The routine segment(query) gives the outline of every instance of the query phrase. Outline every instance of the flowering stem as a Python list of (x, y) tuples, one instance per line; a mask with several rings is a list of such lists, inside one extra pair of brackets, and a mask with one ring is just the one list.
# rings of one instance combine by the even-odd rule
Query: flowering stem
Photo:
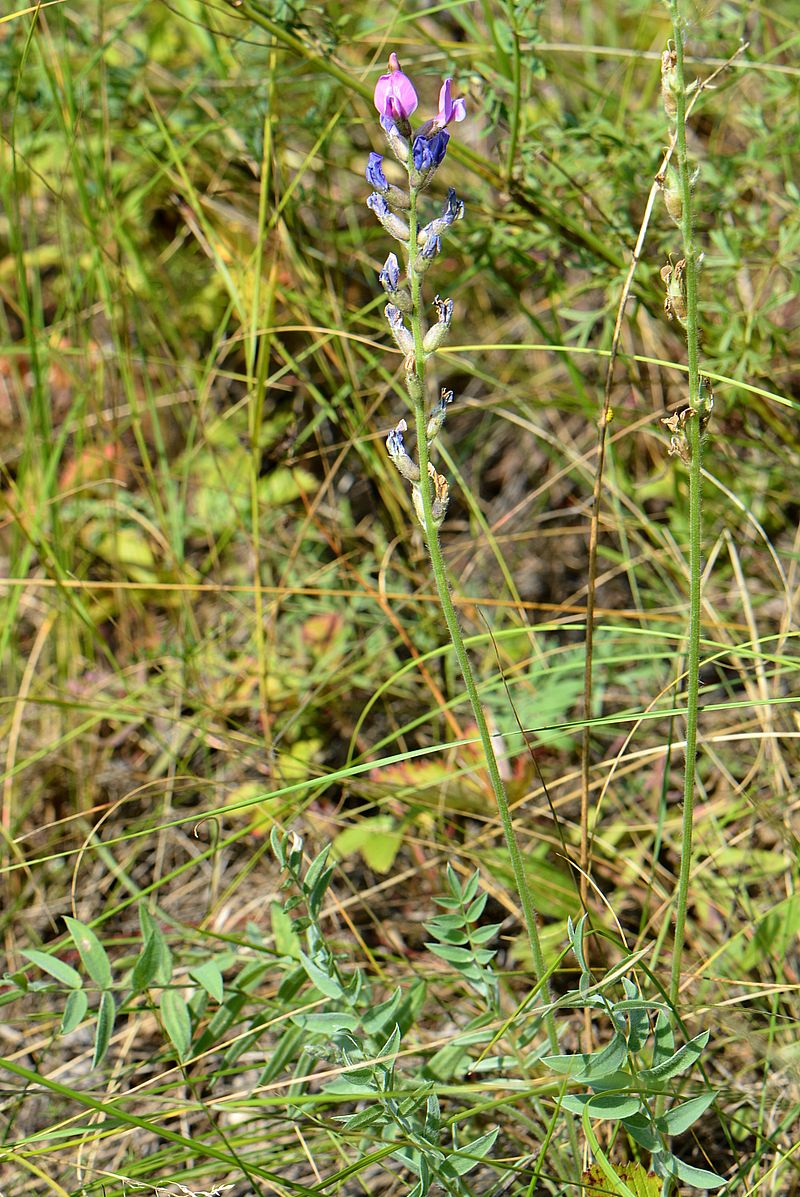
[[(424, 520), (424, 532), (440, 603), (478, 729), (512, 867), (531, 950), (535, 975), (548, 1007), (545, 1017), (545, 1024), (552, 1051), (558, 1051), (558, 1040), (553, 1012), (549, 1007), (550, 996), (535, 909), (514, 828), (508, 799), (453, 602), (433, 508), (432, 487), (428, 472), (427, 420), (424, 397), (414, 401), (418, 462), (420, 470), (419, 484)], [(418, 190), (412, 186), (410, 192), (408, 259), (407, 275), (411, 296), (410, 325), (414, 340), (414, 372), (419, 383), (418, 392), (424, 396), (425, 366), (421, 304), (422, 280), (414, 265), (418, 250)]]
[(700, 386), (698, 300), (698, 262), (694, 236), (692, 204), (692, 182), (687, 150), (686, 127), (686, 97), (683, 38), (678, 0), (669, 0), (675, 47), (676, 84), (675, 143), (681, 206), (680, 224), (685, 262), (685, 283), (689, 402), (692, 412), (687, 425), (689, 456), (688, 480), (689, 488), (689, 595), (690, 603), (687, 656), (687, 722), (681, 854), (676, 911), (670, 994), (671, 1002), (676, 1005), (679, 994), (692, 859), (695, 782), (699, 704), (699, 671), (702, 561), (701, 556), (701, 520), (702, 442), (700, 427), (702, 400)]

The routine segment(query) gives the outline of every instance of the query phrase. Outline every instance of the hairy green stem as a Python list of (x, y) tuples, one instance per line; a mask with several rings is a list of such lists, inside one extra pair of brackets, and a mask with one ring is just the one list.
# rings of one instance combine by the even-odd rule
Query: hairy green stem
[(670, 994), (674, 1006), (679, 994), (692, 859), (695, 782), (699, 701), (699, 676), (702, 561), (701, 556), (701, 493), (702, 471), (700, 421), (701, 415), (698, 303), (698, 261), (695, 245), (692, 205), (692, 182), (687, 150), (686, 125), (686, 91), (684, 65), (683, 31), (678, 0), (669, 0), (675, 47), (677, 89), (675, 122), (676, 154), (681, 203), (680, 225), (685, 263), (686, 330), (687, 334), (689, 401), (693, 414), (688, 420), (687, 433), (690, 454), (689, 475), (689, 619), (687, 661), (687, 719), (681, 855), (676, 911)]
[[(535, 909), (524, 867), (522, 855), (515, 832), (507, 795), (452, 598), (438, 532), (432, 509), (433, 498), (428, 469), (429, 458), (426, 432), (427, 420), (424, 397), (414, 402), (418, 462), (421, 474), (419, 484), (425, 525), (424, 532), (441, 607), (477, 725), (510, 859), (530, 946), (537, 983), (542, 987), (544, 1000), (549, 1003), (550, 996)], [(421, 304), (422, 280), (414, 265), (418, 250), (417, 190), (412, 186), (410, 192), (408, 263), (407, 275), (411, 293), (412, 307), (409, 318), (414, 339), (414, 371), (419, 382), (419, 392), (424, 395), (425, 365)], [(548, 1008), (545, 1017), (546, 1030), (553, 1051), (558, 1051), (558, 1040), (553, 1012)]]

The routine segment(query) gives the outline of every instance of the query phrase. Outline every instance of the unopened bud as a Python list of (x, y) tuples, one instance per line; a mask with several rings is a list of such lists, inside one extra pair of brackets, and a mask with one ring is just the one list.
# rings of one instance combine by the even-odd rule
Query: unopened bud
[(464, 202), (458, 199), (455, 189), (451, 188), (442, 210), (441, 216), (430, 222), (419, 231), (418, 239), (421, 246), (426, 247), (430, 238), (439, 237), (449, 229), (455, 221), (460, 220), (464, 214)]
[(435, 303), (439, 320), (426, 333), (423, 342), (423, 348), (426, 354), (434, 353), (443, 343), (449, 333), (453, 311), (453, 300), (442, 300), (436, 295)]
[(678, 174), (674, 167), (670, 165), (667, 170), (656, 176), (656, 182), (663, 194), (667, 212), (676, 224), (680, 224), (683, 213), (683, 202)]
[(671, 42), (661, 56), (661, 89), (664, 108), (668, 120), (673, 121), (677, 114), (677, 97), (680, 93), (680, 89), (677, 68), (677, 54)]
[(421, 402), (424, 397), (424, 386), (414, 368), (412, 371), (406, 373), (406, 386), (409, 397), (414, 405)]
[(453, 402), (453, 391), (445, 388), (442, 388), (440, 400), (430, 413), (426, 428), (426, 437), (429, 447), (440, 432), (445, 420), (448, 405)]
[(397, 240), (408, 241), (410, 236), (409, 227), (406, 221), (390, 209), (386, 199), (383, 195), (376, 191), (367, 198), (367, 205), (375, 214), (382, 225), (391, 236)]
[(400, 350), (407, 355), (414, 351), (414, 337), (403, 321), (402, 313), (398, 307), (390, 303), (383, 309), (393, 337)]
[(413, 483), (417, 483), (420, 478), (420, 471), (418, 466), (409, 456), (404, 445), (403, 434), (407, 429), (407, 424), (405, 420), (401, 420), (393, 431), (389, 433), (386, 442), (387, 450), (390, 458), (402, 476)]
[[(410, 149), (409, 139), (410, 135), (410, 126), (406, 120), (402, 130), (396, 122), (387, 117), (380, 120), (389, 145), (398, 161), (404, 165), (408, 162)], [(407, 129), (408, 135), (404, 135)]]
[(417, 274), (423, 274), (427, 271), (435, 257), (441, 252), (441, 238), (437, 234), (427, 239), (424, 246), (421, 251), (416, 257), (414, 261), (414, 268)]

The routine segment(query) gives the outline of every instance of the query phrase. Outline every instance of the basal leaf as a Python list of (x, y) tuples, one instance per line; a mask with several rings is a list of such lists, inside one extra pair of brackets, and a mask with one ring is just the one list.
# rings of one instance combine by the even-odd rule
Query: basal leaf
[(638, 1074), (640, 1082), (646, 1086), (654, 1082), (660, 1082), (674, 1077), (689, 1069), (700, 1057), (708, 1041), (710, 1032), (704, 1031), (685, 1044), (661, 1063), (649, 1069), (642, 1070)]
[(159, 945), (155, 937), (151, 935), (147, 940), (134, 965), (131, 976), (131, 988), (135, 994), (148, 988), (154, 981), (159, 968), (160, 960), (160, 954)]
[(209, 960), (189, 970), (189, 976), (199, 984), (218, 1004), (222, 1004), (224, 993), (224, 984), (222, 974), (215, 961)]
[(480, 1161), (486, 1157), (491, 1150), (498, 1135), (500, 1128), (494, 1128), (493, 1130), (462, 1146), (457, 1153), (453, 1153), (446, 1158), (445, 1170), (458, 1176), (464, 1176), (477, 1166)]
[(174, 988), (163, 989), (159, 1004), (165, 1030), (180, 1059), (184, 1059), (189, 1053), (192, 1035), (190, 1014), (186, 1003), (179, 991)]
[(95, 1043), (92, 1067), (97, 1067), (102, 1061), (107, 1051), (113, 1030), (116, 1013), (115, 1001), (112, 994), (108, 989), (102, 993), (98, 1010), (95, 1037)]
[(711, 1091), (673, 1107), (656, 1120), (660, 1130), (666, 1135), (678, 1135), (684, 1133), (706, 1111), (716, 1098), (717, 1092)]
[(697, 1188), (707, 1190), (719, 1188), (727, 1183), (725, 1178), (711, 1171), (690, 1165), (672, 1155), (669, 1162), (671, 1166), (670, 1170), (672, 1174), (676, 1176), (685, 1183)]
[(78, 951), (85, 968), (91, 978), (100, 988), (107, 989), (111, 984), (112, 977), (110, 963), (106, 952), (93, 930), (78, 920), (65, 915), (65, 922)]
[(636, 1114), (641, 1109), (641, 1100), (636, 1096), (621, 1094), (602, 1094), (564, 1095), (561, 1100), (562, 1107), (576, 1114), (582, 1114), (584, 1109), (588, 1104), (590, 1117), (600, 1119), (619, 1120)]
[(342, 986), (336, 979), (325, 972), (308, 957), (305, 953), (301, 952), (300, 957), (301, 963), (306, 974), (313, 984), (323, 995), (333, 998), (341, 998), (343, 994)]
[(580, 1083), (592, 1083), (601, 1082), (606, 1075), (616, 1072), (626, 1059), (627, 1045), (624, 1037), (616, 1033), (607, 1047), (596, 1053), (577, 1053), (565, 1055), (553, 1055), (544, 1057), (542, 1062), (557, 1073), (567, 1076)]
[(34, 949), (22, 950), (21, 954), (42, 970), (70, 988), (77, 990), (82, 987), (82, 979), (79, 973), (69, 965), (58, 958), (47, 953)]
[(69, 1034), (83, 1021), (88, 1009), (88, 997), (83, 989), (76, 989), (71, 991), (67, 998), (59, 1031), (61, 1035)]

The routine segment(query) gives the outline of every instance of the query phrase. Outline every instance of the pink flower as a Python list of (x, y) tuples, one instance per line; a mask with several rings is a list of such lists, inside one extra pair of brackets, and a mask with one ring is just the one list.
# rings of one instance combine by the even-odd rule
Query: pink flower
[(440, 90), (439, 97), (439, 111), (435, 120), (437, 126), (444, 128), (454, 120), (458, 123), (466, 118), (466, 106), (463, 98), (459, 98), (454, 101), (451, 95), (452, 78), (446, 78)]
[(411, 80), (402, 72), (396, 53), (392, 52), (389, 59), (389, 73), (381, 76), (377, 82), (374, 94), (374, 103), (382, 119), (394, 122), (407, 119), (415, 110), (418, 104), (418, 97)]

